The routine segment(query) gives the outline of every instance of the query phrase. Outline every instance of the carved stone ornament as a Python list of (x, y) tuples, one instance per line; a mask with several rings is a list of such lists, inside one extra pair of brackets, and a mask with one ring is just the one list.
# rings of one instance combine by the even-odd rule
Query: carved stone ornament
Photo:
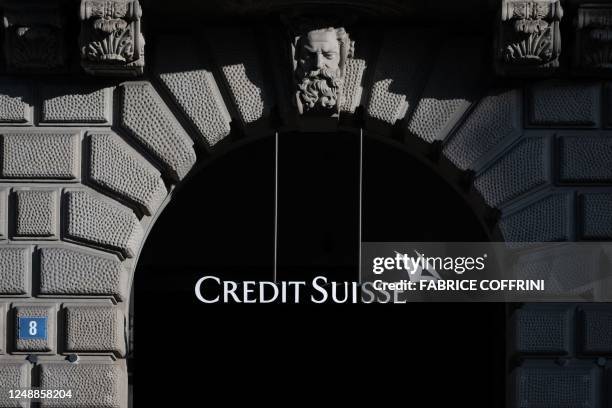
[(7, 3), (4, 7), (4, 47), (7, 70), (11, 72), (38, 71), (56, 71), (65, 65), (65, 44), (64, 21), (58, 5), (52, 1), (40, 2), (27, 2), (22, 0)]
[(586, 71), (605, 72), (612, 73), (612, 5), (608, 4), (588, 4), (579, 6), (576, 22), (577, 36), (576, 40), (575, 61), (575, 65), (578, 69)]
[(311, 24), (294, 36), (292, 47), (294, 74), (295, 99), (299, 113), (326, 116), (337, 116), (343, 99), (343, 89), (346, 63), (348, 59), (353, 57), (354, 43), (344, 28), (336, 28), (325, 25), (316, 26)]
[(81, 31), (80, 36), (81, 64), (86, 72), (96, 75), (142, 75), (144, 68), (144, 38), (141, 32), (141, 21), (142, 11), (138, 0), (81, 0)]
[(563, 11), (560, 0), (502, 0), (501, 24), (498, 36), (498, 59), (497, 63), (498, 69), (501, 73), (532, 73), (536, 74), (540, 71), (548, 71), (553, 70), (559, 66), (559, 59), (561, 52), (561, 45), (560, 22), (563, 16)]

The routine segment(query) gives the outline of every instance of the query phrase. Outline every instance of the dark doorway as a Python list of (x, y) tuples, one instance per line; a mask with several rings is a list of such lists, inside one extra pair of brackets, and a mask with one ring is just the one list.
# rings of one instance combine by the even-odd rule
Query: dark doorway
[[(201, 404), (222, 398), (227, 406), (241, 401), (256, 403), (274, 400), (290, 405), (311, 400), (319, 405), (322, 392), (337, 402), (370, 400), (380, 405), (394, 400), (408, 389), (428, 395), (429, 405), (501, 406), (504, 356), (504, 306), (493, 304), (328, 305), (203, 305), (194, 296), (195, 281), (205, 274), (233, 280), (271, 280), (274, 265), (275, 139), (270, 137), (235, 150), (202, 169), (179, 191), (158, 220), (144, 247), (135, 276), (135, 406), (142, 404), (149, 389), (176, 407), (196, 400), (191, 392), (202, 394)], [(278, 257), (279, 279), (291, 279), (291, 273), (329, 275), (337, 279), (355, 280), (357, 276), (359, 229), (359, 134), (279, 135), (278, 213)], [(487, 241), (487, 236), (476, 216), (458, 193), (426, 165), (390, 145), (366, 138), (363, 145), (364, 176), (362, 217), (364, 241)], [(470, 377), (454, 375), (468, 368), (474, 373)]]

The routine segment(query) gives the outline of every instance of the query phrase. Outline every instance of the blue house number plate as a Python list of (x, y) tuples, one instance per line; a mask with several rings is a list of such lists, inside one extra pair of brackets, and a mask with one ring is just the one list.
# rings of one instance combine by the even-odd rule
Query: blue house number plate
[(47, 340), (47, 317), (19, 317), (19, 339), (28, 340)]

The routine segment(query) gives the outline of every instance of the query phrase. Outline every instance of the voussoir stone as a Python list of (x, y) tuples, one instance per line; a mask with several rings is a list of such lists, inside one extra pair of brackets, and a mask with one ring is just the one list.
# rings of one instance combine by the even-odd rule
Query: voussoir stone
[(167, 195), (167, 191), (159, 171), (117, 135), (110, 133), (90, 134), (89, 142), (90, 146), (89, 153), (89, 179), (96, 185), (122, 197), (135, 204), (149, 215), (154, 213)]
[(146, 82), (138, 82), (136, 83), (126, 83), (121, 86), (121, 100), (120, 119), (122, 127), (148, 150), (164, 167), (170, 176), (176, 179), (182, 179), (189, 171), (196, 162), (196, 156), (193, 147), (193, 142), (185, 132), (152, 86)]
[(130, 258), (135, 256), (143, 237), (143, 231), (138, 219), (132, 210), (116, 202), (110, 202), (95, 194), (85, 190), (75, 190), (66, 192), (67, 200), (67, 213), (66, 236), (74, 241), (92, 244), (101, 247), (119, 251)]

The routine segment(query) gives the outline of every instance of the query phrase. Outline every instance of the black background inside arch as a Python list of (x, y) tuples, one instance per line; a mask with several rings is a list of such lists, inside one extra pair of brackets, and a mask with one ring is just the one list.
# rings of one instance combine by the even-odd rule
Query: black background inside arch
[[(173, 406), (200, 406), (217, 400), (222, 407), (239, 402), (258, 403), (276, 400), (292, 406), (297, 402), (325, 405), (333, 401), (374, 402), (376, 406), (398, 400), (408, 404), (426, 400), (430, 406), (503, 406), (504, 356), (504, 306), (500, 304), (320, 305), (201, 305), (195, 298), (193, 290), (196, 280), (205, 274), (233, 280), (270, 280), (272, 276), (274, 231), (274, 138), (268, 138), (232, 152), (201, 171), (178, 192), (156, 224), (142, 252), (135, 278), (135, 304), (134, 401), (137, 408), (149, 403), (166, 401)], [(354, 280), (357, 261), (358, 136), (353, 134), (315, 135), (284, 135), (279, 136), (279, 277), (288, 280), (290, 271), (303, 275), (332, 275), (339, 279)], [(364, 144), (364, 176), (363, 239), (375, 241), (483, 241), (487, 238), (471, 211), (459, 196), (434, 173), (405, 153), (368, 138)], [(330, 257), (330, 267), (310, 260), (308, 252)], [(311, 205), (321, 191), (330, 205)]]

